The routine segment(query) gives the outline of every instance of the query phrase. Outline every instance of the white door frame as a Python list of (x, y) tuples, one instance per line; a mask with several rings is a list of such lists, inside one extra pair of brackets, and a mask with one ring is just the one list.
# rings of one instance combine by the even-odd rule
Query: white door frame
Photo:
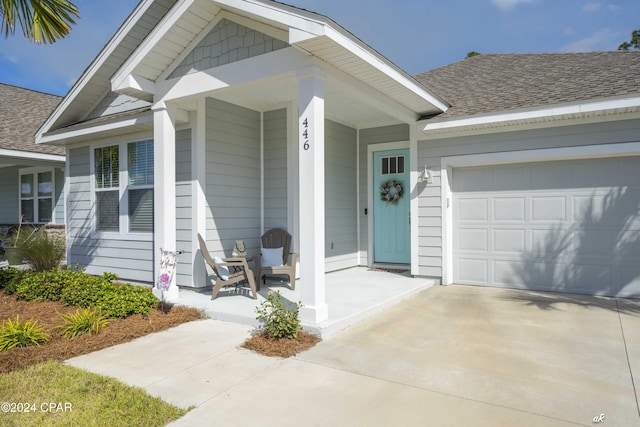
[[(373, 178), (373, 152), (401, 149), (410, 149), (410, 141), (398, 141), (387, 143), (371, 144), (367, 146), (367, 187), (368, 231), (368, 267), (372, 267), (375, 264), (374, 259), (374, 216), (373, 199), (374, 195)], [(417, 237), (411, 232), (411, 252), (412, 256), (411, 261), (413, 271), (414, 258), (413, 254), (417, 253)], [(417, 162), (414, 158), (412, 149), (410, 150), (409, 167), (410, 172), (414, 169)], [(411, 203), (410, 213), (413, 217), (417, 219), (417, 212), (414, 213), (413, 203)], [(412, 196), (412, 191), (405, 190), (405, 194)], [(414, 188), (411, 184), (410, 188)]]
[(453, 215), (452, 190), (453, 168), (492, 165), (563, 160), (573, 160), (597, 158), (619, 157), (640, 155), (640, 142), (622, 143), (531, 150), (455, 156), (441, 158), (441, 198), (442, 220), (442, 285), (453, 284)]

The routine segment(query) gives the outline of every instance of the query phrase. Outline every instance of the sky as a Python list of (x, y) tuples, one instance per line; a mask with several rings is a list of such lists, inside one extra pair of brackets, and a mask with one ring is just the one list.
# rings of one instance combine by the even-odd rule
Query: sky
[[(407, 72), (413, 75), (462, 60), (471, 51), (482, 53), (505, 53), (576, 52), (616, 50), (621, 42), (630, 40), (632, 31), (640, 28), (637, 0), (344, 0), (282, 0), (286, 3), (326, 15), (342, 26)], [(68, 37), (50, 45), (37, 45), (26, 41), (20, 32), (6, 39), (0, 37), (0, 82), (58, 95), (65, 95), (137, 5), (138, 0), (74, 0), (80, 11), (80, 19)]]

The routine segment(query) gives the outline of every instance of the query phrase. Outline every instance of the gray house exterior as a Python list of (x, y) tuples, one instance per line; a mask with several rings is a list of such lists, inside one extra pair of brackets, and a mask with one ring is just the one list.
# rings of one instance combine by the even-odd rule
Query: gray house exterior
[(259, 236), (267, 229), (280, 226), (294, 235), (293, 250), (299, 253), (303, 321), (318, 324), (328, 317), (324, 293), (324, 273), (357, 266), (407, 268), (415, 275), (436, 278), (445, 284), (458, 283), (640, 297), (638, 227), (640, 133), (640, 54), (633, 52), (533, 55), (483, 55), (412, 77), (327, 17), (267, 0), (143, 0), (37, 133), (37, 141), (67, 148), (66, 200), (69, 260), (96, 274), (111, 270), (127, 280), (153, 282), (158, 272), (159, 248), (182, 250), (174, 285), (199, 288), (210, 284), (196, 241), (201, 233), (213, 255), (230, 256), (235, 239), (246, 240), (249, 257), (260, 251)]
[(419, 164), (434, 170), (434, 183), (420, 191), (422, 224), (437, 223), (437, 227), (425, 229), (421, 236), (421, 274), (445, 277), (444, 282), (634, 297), (640, 296), (640, 221), (640, 159), (637, 155), (640, 125), (635, 107), (640, 87), (640, 56), (637, 52), (608, 52), (555, 54), (482, 55), (416, 76), (419, 81), (452, 104), (447, 113), (422, 121), (428, 139), (418, 142)]
[(11, 225), (18, 224), (21, 216), (26, 223), (53, 224), (63, 225), (65, 221), (63, 192), (65, 180), (64, 174), (65, 148), (35, 144), (35, 133), (61, 100), (60, 97), (10, 85), (0, 83), (0, 224)]

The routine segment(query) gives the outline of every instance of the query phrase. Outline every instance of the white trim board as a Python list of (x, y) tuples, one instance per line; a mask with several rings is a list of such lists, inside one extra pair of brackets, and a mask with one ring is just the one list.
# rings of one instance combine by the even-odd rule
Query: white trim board
[(445, 157), (441, 157), (441, 198), (442, 220), (442, 285), (453, 284), (453, 219), (452, 192), (451, 185), (454, 168), (490, 165), (511, 164), (534, 162), (577, 160), (584, 159), (635, 156), (640, 156), (640, 142), (608, 144), (558, 148), (493, 153)]
[(8, 157), (20, 159), (40, 160), (45, 161), (59, 162), (63, 163), (67, 160), (65, 155), (60, 155), (40, 153), (24, 151), (7, 149), (0, 149), (0, 157)]
[(544, 122), (591, 116), (601, 116), (614, 113), (618, 114), (636, 111), (640, 103), (640, 97), (619, 97), (600, 101), (592, 101), (561, 104), (543, 108), (536, 108), (513, 111), (485, 114), (438, 122), (431, 122), (421, 126), (424, 133), (435, 131), (452, 131), (457, 128), (495, 126), (499, 125), (503, 126), (524, 123), (528, 124), (538, 121)]

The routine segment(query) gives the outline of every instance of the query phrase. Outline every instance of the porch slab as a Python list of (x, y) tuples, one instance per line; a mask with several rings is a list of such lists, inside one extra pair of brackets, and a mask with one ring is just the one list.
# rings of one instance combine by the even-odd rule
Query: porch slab
[[(324, 339), (361, 321), (373, 316), (380, 311), (414, 295), (438, 283), (436, 279), (411, 277), (409, 272), (398, 272), (358, 267), (325, 274), (325, 297), (329, 310), (329, 319), (319, 324), (302, 324), (305, 330), (318, 334)], [(267, 285), (263, 284), (256, 300), (252, 299), (249, 289), (245, 287), (222, 289), (215, 300), (211, 300), (211, 287), (198, 289), (180, 288), (178, 304), (197, 308), (213, 319), (254, 326), (258, 326), (255, 309), (265, 300), (268, 292), (279, 290), (283, 298), (290, 302), (300, 301), (300, 291), (305, 285), (305, 281), (296, 281), (296, 291), (291, 290), (288, 283), (279, 281), (275, 278), (267, 278)]]

